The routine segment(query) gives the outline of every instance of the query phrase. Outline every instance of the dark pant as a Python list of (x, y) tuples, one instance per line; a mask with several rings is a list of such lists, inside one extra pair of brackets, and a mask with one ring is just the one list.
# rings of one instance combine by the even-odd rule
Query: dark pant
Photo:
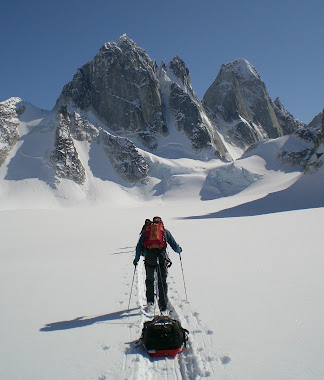
[(146, 277), (146, 294), (147, 302), (154, 302), (154, 276), (155, 272), (157, 273), (158, 285), (158, 297), (159, 295), (158, 301), (160, 309), (162, 310), (166, 309), (167, 303), (168, 302), (167, 297), (167, 284), (166, 280), (167, 276), (167, 272), (165, 264), (165, 260), (163, 260), (155, 265), (151, 265), (146, 262), (145, 261)]

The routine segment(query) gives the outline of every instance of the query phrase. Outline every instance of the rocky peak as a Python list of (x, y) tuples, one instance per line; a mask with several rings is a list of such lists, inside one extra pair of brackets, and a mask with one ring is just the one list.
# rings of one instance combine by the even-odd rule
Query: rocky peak
[(284, 107), (279, 98), (278, 97), (274, 100), (273, 104), (273, 108), (275, 112), (278, 121), (282, 129), (284, 134), (291, 134), (301, 127), (305, 127), (305, 124), (301, 122), (297, 119), (292, 116)]
[(145, 50), (140, 47), (130, 38), (125, 34), (121, 35), (115, 42), (108, 42), (103, 45), (99, 50), (99, 54), (101, 53), (112, 52), (116, 53), (118, 51), (123, 54), (128, 55), (128, 56), (132, 54), (133, 58), (140, 59), (144, 65), (148, 65), (150, 66), (152, 62), (150, 58), (145, 51)]
[(167, 69), (169, 75), (185, 92), (189, 93), (191, 97), (196, 98), (197, 98), (193, 90), (190, 77), (188, 68), (185, 65), (184, 61), (177, 56), (172, 59), (172, 61), (168, 64)]
[(284, 111), (285, 111), (284, 107), (279, 98), (278, 96), (274, 101), (273, 104), (274, 102), (274, 104), (279, 110)]
[(73, 104), (85, 112), (91, 111), (106, 125), (109, 130), (135, 138), (151, 150), (157, 147), (157, 134), (165, 134), (167, 130), (162, 115), (162, 106), (159, 82), (156, 76), (156, 64), (149, 57), (144, 50), (140, 48), (124, 34), (116, 42), (104, 44), (94, 59), (80, 68), (71, 82), (64, 87), (61, 95), (57, 102), (57, 107), (66, 104)]
[(214, 82), (207, 91), (203, 97), (203, 101), (211, 116), (216, 119), (227, 139), (244, 148), (246, 148), (255, 142), (269, 137), (274, 138), (283, 135), (284, 131), (276, 116), (273, 105), (267, 92), (265, 86), (255, 68), (246, 59), (238, 59), (222, 66)]
[(178, 131), (182, 131), (188, 138), (194, 151), (198, 153), (205, 151), (213, 152), (216, 157), (224, 158), (228, 152), (227, 151), (219, 135), (216, 127), (209, 119), (201, 103), (193, 90), (189, 74), (189, 70), (187, 69), (183, 60), (176, 56), (172, 60), (167, 67), (161, 65), (161, 69), (165, 75), (169, 78), (168, 100), (167, 101), (172, 113), (174, 121)]

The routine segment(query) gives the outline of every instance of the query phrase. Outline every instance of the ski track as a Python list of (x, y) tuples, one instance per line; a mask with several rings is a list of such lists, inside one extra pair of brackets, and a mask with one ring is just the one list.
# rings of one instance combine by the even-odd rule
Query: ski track
[[(125, 352), (122, 368), (122, 374), (115, 373), (116, 379), (146, 380), (197, 380), (206, 378), (215, 379), (224, 376), (224, 363), (223, 358), (214, 353), (213, 331), (209, 330), (200, 319), (199, 313), (190, 307), (190, 303), (183, 299), (179, 284), (175, 282), (172, 276), (168, 275), (169, 299), (169, 307), (172, 311), (169, 317), (179, 320), (184, 328), (189, 329), (189, 339), (185, 348), (181, 354), (174, 358), (150, 358), (142, 345), (137, 346), (136, 343), (140, 337), (144, 321), (151, 319), (153, 318), (145, 316), (144, 307), (146, 305), (145, 286), (145, 269), (142, 261), (137, 267), (135, 277), (131, 305), (135, 302), (138, 309), (142, 311), (140, 316), (129, 316), (129, 329), (130, 343)], [(158, 316), (159, 312), (157, 305), (154, 314)], [(226, 357), (229, 362), (230, 357)]]

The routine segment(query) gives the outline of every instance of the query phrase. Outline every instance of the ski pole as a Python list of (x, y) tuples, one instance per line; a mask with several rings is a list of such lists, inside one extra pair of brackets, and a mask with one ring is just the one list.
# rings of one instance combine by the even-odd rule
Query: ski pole
[(136, 269), (136, 265), (134, 268), (134, 269), (132, 282), (130, 295), (128, 305), (128, 312), (127, 312), (129, 315), (129, 310), (131, 298), (132, 292), (134, 281)]
[(179, 253), (180, 260), (182, 272), (182, 274), (184, 286), (186, 298), (186, 302), (188, 302), (186, 287), (186, 285), (185, 281), (183, 268), (181, 256), (181, 253)]

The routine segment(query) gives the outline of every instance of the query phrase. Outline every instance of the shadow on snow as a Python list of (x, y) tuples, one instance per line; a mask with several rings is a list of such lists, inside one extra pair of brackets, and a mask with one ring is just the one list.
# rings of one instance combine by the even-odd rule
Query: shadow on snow
[(202, 215), (194, 215), (179, 219), (197, 219), (220, 218), (227, 218), (253, 216), (291, 211), (311, 209), (324, 207), (324, 169), (314, 175), (305, 174), (297, 182), (287, 189), (277, 192), (269, 194), (263, 198), (227, 209)]
[(76, 318), (72, 320), (62, 321), (50, 323), (46, 324), (40, 331), (45, 332), (71, 329), (84, 327), (98, 323), (110, 321), (119, 320), (134, 316), (140, 315), (140, 313), (131, 313), (138, 308), (134, 308), (129, 310), (124, 310), (103, 315), (99, 316), (91, 317), (86, 317), (84, 316)]

